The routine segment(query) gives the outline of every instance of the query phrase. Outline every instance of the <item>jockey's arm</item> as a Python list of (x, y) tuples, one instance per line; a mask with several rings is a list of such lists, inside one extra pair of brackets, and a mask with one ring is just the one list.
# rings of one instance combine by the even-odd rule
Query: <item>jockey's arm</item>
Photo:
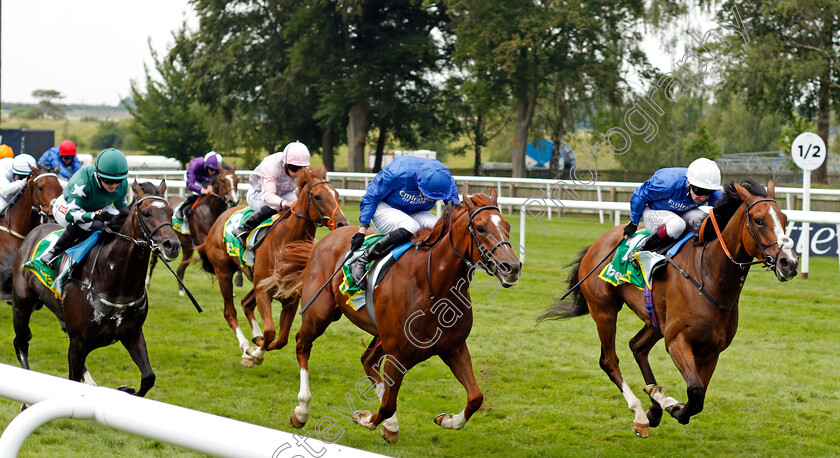
[(15, 195), (26, 186), (27, 180), (14, 180), (9, 182), (5, 182), (5, 180), (0, 180), (0, 195), (5, 198), (9, 198)]
[(386, 196), (390, 193), (395, 190), (394, 185), (395, 178), (389, 169), (382, 169), (376, 176), (367, 187), (366, 191), (362, 198), (360, 206), (361, 213), (359, 218), (362, 228), (366, 230), (369, 225), (379, 203)]

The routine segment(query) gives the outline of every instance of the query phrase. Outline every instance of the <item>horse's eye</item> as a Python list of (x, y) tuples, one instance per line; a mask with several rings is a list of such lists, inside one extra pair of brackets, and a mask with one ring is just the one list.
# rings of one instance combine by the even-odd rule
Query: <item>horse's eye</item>
[(316, 200), (320, 200), (318, 201), (322, 200), (321, 196), (319, 195), (315, 195), (314, 198)]
[(762, 220), (760, 218), (756, 217), (755, 219), (754, 217), (754, 223), (758, 226), (763, 226), (764, 224)]
[(150, 218), (152, 215), (151, 211), (147, 209), (142, 212), (144, 218)]
[(481, 225), (477, 225), (476, 227), (476, 231), (479, 233), (485, 233), (485, 230), (483, 226)]

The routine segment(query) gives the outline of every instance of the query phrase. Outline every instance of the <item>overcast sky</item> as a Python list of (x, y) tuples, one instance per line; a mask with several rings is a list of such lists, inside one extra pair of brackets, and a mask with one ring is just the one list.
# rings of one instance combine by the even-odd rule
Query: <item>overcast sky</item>
[(194, 28), (196, 23), (193, 11), (186, 0), (1, 0), (2, 6), (2, 83), (0, 96), (4, 102), (36, 102), (30, 95), (36, 89), (55, 89), (65, 96), (61, 103), (77, 103), (114, 105), (129, 94), (130, 79), (145, 82), (143, 64), (151, 62), (148, 39), (156, 50), (163, 53), (173, 41), (171, 35), (186, 18)]
[[(144, 63), (151, 64), (151, 56), (148, 45), (150, 39), (154, 49), (161, 53), (165, 52), (173, 41), (171, 34), (186, 20), (191, 28), (198, 26), (193, 10), (186, 0), (0, 0), (2, 6), (2, 80), (0, 88), (2, 101), (33, 103), (32, 92), (38, 89), (54, 89), (66, 96), (61, 102), (67, 104), (75, 103), (116, 105), (121, 99), (129, 95), (130, 80), (138, 80), (145, 88)], [(655, 38), (647, 37), (642, 44), (653, 64), (666, 71), (670, 68), (677, 50), (670, 55)], [(715, 26), (705, 19), (703, 25)]]

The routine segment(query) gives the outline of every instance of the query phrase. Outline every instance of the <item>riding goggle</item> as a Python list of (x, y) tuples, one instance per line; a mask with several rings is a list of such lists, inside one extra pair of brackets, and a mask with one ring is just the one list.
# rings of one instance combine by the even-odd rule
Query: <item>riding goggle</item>
[(690, 188), (693, 193), (698, 196), (708, 196), (714, 193), (716, 191), (710, 189), (700, 188), (696, 186), (690, 184)]
[(286, 166), (289, 172), (295, 173), (296, 172), (297, 172), (304, 167), (296, 165), (290, 164), (286, 165)]
[(28, 179), (29, 177), (29, 175), (13, 173), (15, 181), (20, 180)]
[(120, 179), (112, 179), (101, 177), (102, 183), (106, 185), (117, 185), (119, 184), (124, 180)]

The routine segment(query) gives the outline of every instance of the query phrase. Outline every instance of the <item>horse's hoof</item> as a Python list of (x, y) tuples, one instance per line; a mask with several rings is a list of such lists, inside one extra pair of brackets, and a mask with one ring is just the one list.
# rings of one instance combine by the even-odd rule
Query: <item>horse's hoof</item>
[(438, 426), (442, 426), (442, 423), (446, 415), (445, 413), (440, 413), (442, 414), (438, 414), (434, 419), (434, 421)]
[(255, 360), (253, 357), (247, 356), (242, 356), (241, 361), (241, 365), (246, 368), (253, 368), (255, 364)]
[(387, 443), (396, 443), (399, 438), (399, 432), (393, 432), (389, 430), (383, 425), (381, 429), (381, 435)]
[(646, 415), (649, 422), (649, 426), (653, 428), (658, 427), (661, 421), (662, 416), (662, 412), (661, 408), (655, 409), (654, 410), (654, 406), (650, 406), (652, 407), (647, 410)]
[(354, 422), (368, 429), (374, 429), (375, 425), (374, 426), (371, 422), (370, 426), (363, 423), (363, 417), (368, 418), (372, 416), (371, 412), (367, 410), (362, 411), (357, 411), (354, 413), (352, 418)]
[(633, 427), (633, 431), (638, 437), (645, 438), (649, 437), (650, 433), (650, 428), (648, 424), (641, 424), (634, 422)]
[(250, 347), (244, 351), (246, 354), (253, 359), (253, 363), (257, 365), (261, 365), (264, 361), (265, 356), (265, 352), (260, 352), (260, 347)]
[(290, 421), (291, 425), (295, 428), (298, 429), (302, 428), (305, 424), (305, 422), (301, 422), (297, 419), (295, 414), (295, 410), (293, 409), (290, 415)]
[(252, 338), (252, 343), (256, 345), (254, 346), (261, 347), (265, 339), (264, 340), (264, 336), (256, 336)]
[(234, 277), (233, 282), (235, 286), (240, 287), (243, 285), (242, 273), (241, 269), (240, 271), (239, 269)]
[(122, 385), (118, 387), (117, 390), (120, 391), (124, 392), (128, 394), (135, 394), (135, 389), (126, 385)]
[(179, 290), (179, 296), (184, 298), (185, 294), (184, 290)]
[(22, 412), (28, 408), (30, 406), (26, 404), (21, 404), (20, 408), (20, 412)]

